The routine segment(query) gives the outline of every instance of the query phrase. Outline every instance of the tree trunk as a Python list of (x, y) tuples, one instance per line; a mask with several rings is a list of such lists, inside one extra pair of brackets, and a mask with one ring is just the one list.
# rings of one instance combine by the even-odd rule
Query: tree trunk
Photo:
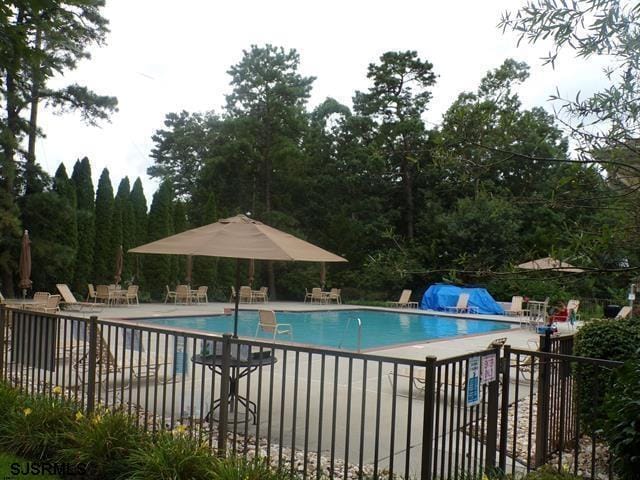
[[(36, 163), (35, 151), (37, 132), (37, 119), (39, 98), (40, 80), (40, 62), (38, 61), (32, 66), (32, 83), (30, 91), (31, 98), (30, 109), (30, 116), (28, 138), (28, 147), (25, 170), (26, 194), (34, 193), (35, 189)], [(42, 36), (41, 30), (39, 27), (36, 32), (35, 47), (36, 53), (40, 51)]]

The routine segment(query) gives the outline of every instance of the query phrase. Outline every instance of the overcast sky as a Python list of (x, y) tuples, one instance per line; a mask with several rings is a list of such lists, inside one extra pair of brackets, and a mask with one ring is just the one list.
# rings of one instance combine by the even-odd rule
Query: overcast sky
[(47, 136), (37, 144), (37, 158), (46, 171), (53, 173), (62, 160), (70, 173), (76, 159), (86, 156), (90, 158), (95, 185), (103, 167), (109, 168), (114, 190), (123, 176), (141, 177), (149, 200), (158, 185), (146, 175), (154, 130), (162, 127), (165, 114), (182, 110), (195, 111), (220, 110), (230, 89), (227, 69), (241, 60), (243, 49), (267, 43), (297, 50), (301, 57), (301, 74), (316, 76), (310, 101), (311, 108), (330, 96), (350, 106), (354, 90), (367, 90), (366, 70), (369, 63), (376, 62), (382, 53), (392, 50), (417, 50), (421, 58), (432, 62), (438, 77), (426, 121), (439, 125), (443, 113), (461, 91), (475, 90), (487, 71), (498, 66), (509, 56), (531, 65), (531, 77), (519, 91), (525, 107), (541, 105), (550, 110), (549, 95), (559, 86), (561, 93), (573, 96), (579, 90), (588, 93), (602, 84), (601, 61), (577, 61), (570, 54), (562, 57), (555, 70), (542, 66), (541, 57), (548, 51), (545, 46), (516, 45), (516, 37), (509, 33), (503, 34), (496, 26), (504, 9), (514, 9), (521, 3), (517, 0), (430, 0), (362, 1), (358, 0), (288, 1), (138, 0), (108, 0), (103, 14), (110, 20), (110, 31), (107, 46), (92, 49), (92, 59), (82, 63), (78, 69), (57, 80), (56, 84), (81, 83), (99, 93), (118, 96), (119, 112), (98, 128), (85, 126), (74, 115), (56, 116), (43, 112), (40, 123)]

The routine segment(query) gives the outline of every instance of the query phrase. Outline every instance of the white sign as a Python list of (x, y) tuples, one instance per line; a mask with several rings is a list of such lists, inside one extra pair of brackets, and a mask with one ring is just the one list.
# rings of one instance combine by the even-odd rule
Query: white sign
[(628, 300), (631, 301), (635, 301), (636, 297), (635, 293), (629, 293), (628, 296)]
[(496, 380), (496, 359), (495, 355), (486, 355), (482, 357), (481, 374), (481, 384), (483, 385)]
[(472, 406), (480, 404), (480, 356), (469, 358), (469, 365), (466, 384), (466, 400), (467, 406)]

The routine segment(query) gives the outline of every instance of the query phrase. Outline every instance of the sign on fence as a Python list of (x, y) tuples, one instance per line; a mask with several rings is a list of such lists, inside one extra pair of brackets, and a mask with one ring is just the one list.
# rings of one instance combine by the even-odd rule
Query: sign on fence
[(480, 404), (480, 356), (476, 356), (469, 358), (468, 371), (466, 385), (466, 400), (467, 406), (472, 406)]
[(491, 355), (486, 355), (482, 357), (481, 374), (481, 384), (483, 385), (491, 382), (496, 380), (496, 360), (495, 353)]

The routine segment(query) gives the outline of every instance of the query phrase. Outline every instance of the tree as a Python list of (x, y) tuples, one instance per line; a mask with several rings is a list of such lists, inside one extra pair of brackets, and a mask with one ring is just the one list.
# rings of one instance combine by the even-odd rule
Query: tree
[(74, 291), (79, 292), (85, 292), (88, 283), (94, 281), (93, 275), (95, 236), (95, 208), (94, 189), (92, 181), (90, 163), (87, 157), (75, 162), (71, 180), (75, 188), (77, 206), (76, 217), (78, 232), (78, 244), (75, 273), (73, 283)]
[[(174, 233), (173, 224), (173, 207), (172, 209), (173, 196), (170, 181), (164, 181), (154, 194), (148, 217), (148, 228), (147, 241), (153, 241), (166, 237)], [(144, 262), (145, 276), (152, 298), (162, 298), (166, 285), (174, 282), (172, 275), (172, 259), (170, 255), (148, 255)]]
[(53, 183), (53, 191), (59, 195), (61, 199), (66, 202), (71, 213), (68, 219), (63, 226), (63, 231), (65, 238), (62, 243), (66, 246), (70, 248), (73, 253), (73, 261), (69, 268), (70, 269), (65, 276), (68, 282), (72, 282), (75, 277), (76, 258), (78, 251), (78, 234), (77, 211), (77, 201), (75, 188), (68, 176), (64, 164), (61, 163), (55, 173)]
[(111, 250), (115, 253), (122, 244), (124, 252), (124, 257), (122, 279), (126, 281), (130, 280), (133, 274), (131, 262), (131, 256), (126, 252), (131, 248), (135, 246), (134, 242), (135, 226), (135, 221), (133, 207), (131, 201), (130, 183), (128, 177), (124, 177), (120, 183), (113, 204), (111, 242)]
[(114, 275), (114, 270), (116, 251), (113, 247), (112, 238), (113, 225), (112, 224), (114, 197), (108, 169), (104, 168), (100, 176), (96, 193), (95, 208), (95, 232), (94, 255), (94, 266), (93, 273), (96, 282), (101, 282), (111, 283)]
[(432, 70), (433, 66), (430, 62), (420, 60), (416, 51), (386, 52), (380, 58), (380, 64), (369, 64), (367, 77), (374, 82), (367, 93), (356, 92), (354, 99), (354, 108), (359, 114), (370, 117), (377, 125), (377, 137), (382, 153), (386, 158), (389, 165), (389, 175), (393, 183), (399, 180), (403, 190), (404, 216), (404, 225), (407, 238), (412, 241), (414, 234), (415, 211), (414, 196), (414, 179), (416, 175), (419, 155), (417, 153), (424, 143), (425, 131), (421, 116), (425, 112), (432, 95), (427, 89), (435, 84), (436, 77)]
[[(107, 30), (107, 21), (99, 14), (105, 0), (56, 1), (50, 0), (7, 0), (0, 9), (0, 28), (2, 35), (0, 51), (0, 109), (3, 113), (0, 118), (0, 205), (4, 214), (0, 220), (0, 236), (10, 249), (19, 235), (18, 211), (15, 206), (17, 196), (20, 192), (16, 188), (17, 164), (23, 155), (26, 161), (24, 169), (27, 194), (34, 192), (33, 183), (37, 176), (35, 152), (36, 138), (40, 131), (37, 125), (37, 114), (41, 99), (58, 111), (78, 111), (89, 124), (106, 118), (114, 110), (117, 102), (113, 97), (99, 96), (83, 86), (72, 85), (57, 89), (48, 88), (48, 81), (54, 76), (76, 68), (78, 61), (89, 56), (86, 49), (93, 43), (103, 43)], [(4, 286), (10, 289), (12, 265), (0, 258)], [(24, 153), (20, 147), (26, 135), (28, 139), (28, 149)], [(24, 119), (28, 109), (29, 119)]]
[[(304, 107), (309, 96), (314, 77), (303, 77), (297, 72), (301, 60), (295, 50), (288, 51), (268, 44), (263, 47), (253, 45), (249, 51), (243, 51), (243, 60), (230, 68), (232, 92), (227, 98), (227, 111), (230, 117), (236, 121), (238, 140), (248, 146), (246, 161), (255, 176), (251, 182), (263, 199), (253, 212), (258, 217), (271, 221), (274, 211), (278, 209), (273, 190), (275, 182), (283, 180), (284, 172), (290, 173), (301, 153), (299, 146), (306, 123)], [(276, 296), (274, 266), (268, 262), (269, 291)], [(278, 190), (283, 193), (287, 191), (284, 185)]]
[[(141, 180), (139, 176), (134, 183), (130, 195), (130, 201), (133, 219), (133, 227), (131, 243), (131, 247), (139, 246), (145, 243), (147, 239), (147, 204)], [(142, 264), (144, 260), (142, 255), (135, 255), (134, 260), (135, 266), (132, 273), (137, 282), (141, 283), (143, 280), (143, 271)]]

